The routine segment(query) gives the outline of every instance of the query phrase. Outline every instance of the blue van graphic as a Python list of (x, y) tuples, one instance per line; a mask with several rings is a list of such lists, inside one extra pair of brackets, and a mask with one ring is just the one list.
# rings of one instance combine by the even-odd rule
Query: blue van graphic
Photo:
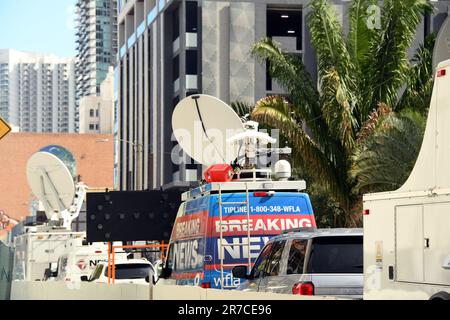
[[(235, 265), (252, 264), (267, 241), (272, 237), (288, 229), (317, 226), (308, 194), (299, 192), (297, 181), (285, 181), (279, 185), (271, 181), (271, 191), (252, 190), (248, 192), (248, 206), (246, 202), (248, 191), (240, 192), (230, 191), (220, 195), (213, 190), (218, 188), (213, 183), (199, 190), (193, 190), (186, 197), (179, 210), (172, 232), (166, 266), (172, 270), (170, 278), (180, 285), (192, 285), (210, 288), (233, 288), (240, 284), (240, 279), (232, 279), (231, 270)], [(220, 200), (222, 204), (222, 220), (220, 216)]]

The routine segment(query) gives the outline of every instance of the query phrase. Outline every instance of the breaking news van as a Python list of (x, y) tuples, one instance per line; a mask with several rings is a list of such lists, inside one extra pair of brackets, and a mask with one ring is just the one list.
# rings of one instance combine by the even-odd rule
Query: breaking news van
[(450, 59), (438, 64), (425, 134), (420, 152), (412, 173), (402, 187), (396, 191), (364, 195), (364, 204), (364, 299), (443, 299), (450, 300), (450, 134)]
[(245, 264), (251, 268), (261, 249), (270, 238), (283, 232), (283, 230), (307, 227), (316, 227), (312, 206), (308, 195), (300, 191), (306, 188), (305, 181), (233, 181), (224, 183), (210, 183), (186, 193), (182, 197), (183, 201), (179, 209), (173, 229), (168, 251), (168, 255), (164, 269), (170, 270), (170, 274), (167, 278), (180, 285), (193, 285), (208, 288), (234, 288), (239, 285), (241, 279), (233, 278), (231, 271), (234, 266)]
[[(316, 226), (312, 207), (308, 195), (302, 192), (306, 189), (306, 182), (302, 180), (291, 180), (291, 166), (288, 161), (273, 158), (268, 159), (268, 155), (290, 154), (290, 148), (275, 148), (277, 139), (270, 137), (267, 133), (258, 131), (258, 123), (238, 116), (231, 107), (215, 97), (200, 94), (190, 96), (180, 101), (175, 108), (172, 117), (173, 133), (182, 150), (194, 160), (208, 168), (204, 173), (205, 183), (199, 187), (183, 194), (182, 201), (173, 227), (166, 260), (160, 274), (161, 281), (183, 285), (192, 285), (207, 288), (236, 288), (242, 279), (234, 279), (231, 271), (234, 266), (245, 264), (250, 270), (261, 249), (270, 238), (281, 233), (282, 230)], [(261, 147), (270, 144), (271, 148)]]

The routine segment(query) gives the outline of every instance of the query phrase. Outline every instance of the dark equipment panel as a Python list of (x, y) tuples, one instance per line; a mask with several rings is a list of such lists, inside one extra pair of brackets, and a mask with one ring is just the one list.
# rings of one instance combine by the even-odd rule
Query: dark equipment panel
[(87, 242), (126, 241), (160, 240), (168, 241), (169, 239), (179, 206), (181, 203), (181, 192), (177, 191), (118, 191), (87, 194), (86, 218), (87, 222)]

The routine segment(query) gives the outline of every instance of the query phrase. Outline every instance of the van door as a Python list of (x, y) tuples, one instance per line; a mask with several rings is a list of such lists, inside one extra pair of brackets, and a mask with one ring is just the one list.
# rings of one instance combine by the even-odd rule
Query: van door
[(262, 263), (264, 267), (261, 272), (261, 275), (258, 287), (258, 292), (265, 292), (284, 293), (286, 286), (284, 280), (284, 275), (286, 268), (286, 254), (287, 250), (285, 250), (286, 244), (286, 240), (281, 240), (279, 241), (274, 241), (270, 250), (270, 255), (268, 259), (264, 259)]
[(292, 290), (297, 283), (302, 282), (311, 281), (309, 276), (306, 280), (304, 275), (305, 265), (308, 247), (308, 239), (291, 239), (286, 242), (285, 249), (282, 260), (284, 262), (281, 268), (281, 276), (275, 277), (273, 283), (268, 283), (266, 290), (271, 292), (287, 294), (292, 294)]
[(424, 265), (423, 267), (424, 251), (423, 224), (423, 205), (413, 205), (411, 206), (397, 206), (395, 210), (395, 217), (396, 221), (395, 226), (395, 244), (396, 266), (396, 280), (406, 282), (423, 282), (424, 278)]
[(425, 283), (447, 285), (450, 283), (450, 272), (442, 268), (443, 263), (450, 251), (450, 203), (438, 203), (434, 204), (426, 204), (424, 207), (424, 216), (423, 223), (424, 231), (423, 236), (424, 254), (424, 273)]
[(274, 244), (275, 243), (269, 242), (263, 249), (257, 259), (250, 273), (250, 279), (245, 282), (242, 289), (245, 291), (252, 291), (257, 292), (259, 289), (259, 285), (262, 278), (267, 265), (269, 264), (269, 261)]

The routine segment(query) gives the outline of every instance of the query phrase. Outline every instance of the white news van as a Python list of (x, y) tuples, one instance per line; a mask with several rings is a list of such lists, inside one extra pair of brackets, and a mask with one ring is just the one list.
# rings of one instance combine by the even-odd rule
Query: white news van
[[(66, 242), (64, 251), (58, 260), (57, 274), (54, 280), (58, 281), (75, 282), (81, 281), (81, 276), (89, 276), (99, 263), (100, 262), (108, 260), (108, 247), (107, 243), (99, 242), (88, 244), (85, 243), (85, 238), (76, 238)], [(123, 251), (116, 251), (115, 256), (115, 261), (127, 260), (127, 254)], [(121, 243), (113, 243), (113, 245), (121, 245)]]
[(410, 176), (404, 185), (397, 191), (364, 195), (364, 272), (365, 276), (364, 291), (364, 299), (450, 299), (450, 59), (438, 65), (435, 77), (435, 81), (424, 139), (418, 159)]
[(72, 232), (65, 230), (53, 230), (43, 231), (35, 227), (27, 227), (27, 232), (14, 238), (14, 243), (15, 255), (13, 269), (13, 280), (17, 280), (40, 281), (44, 279), (45, 270), (49, 267), (49, 264), (57, 262), (61, 254), (65, 253), (67, 241), (73, 239), (81, 239), (85, 236), (85, 232)]

